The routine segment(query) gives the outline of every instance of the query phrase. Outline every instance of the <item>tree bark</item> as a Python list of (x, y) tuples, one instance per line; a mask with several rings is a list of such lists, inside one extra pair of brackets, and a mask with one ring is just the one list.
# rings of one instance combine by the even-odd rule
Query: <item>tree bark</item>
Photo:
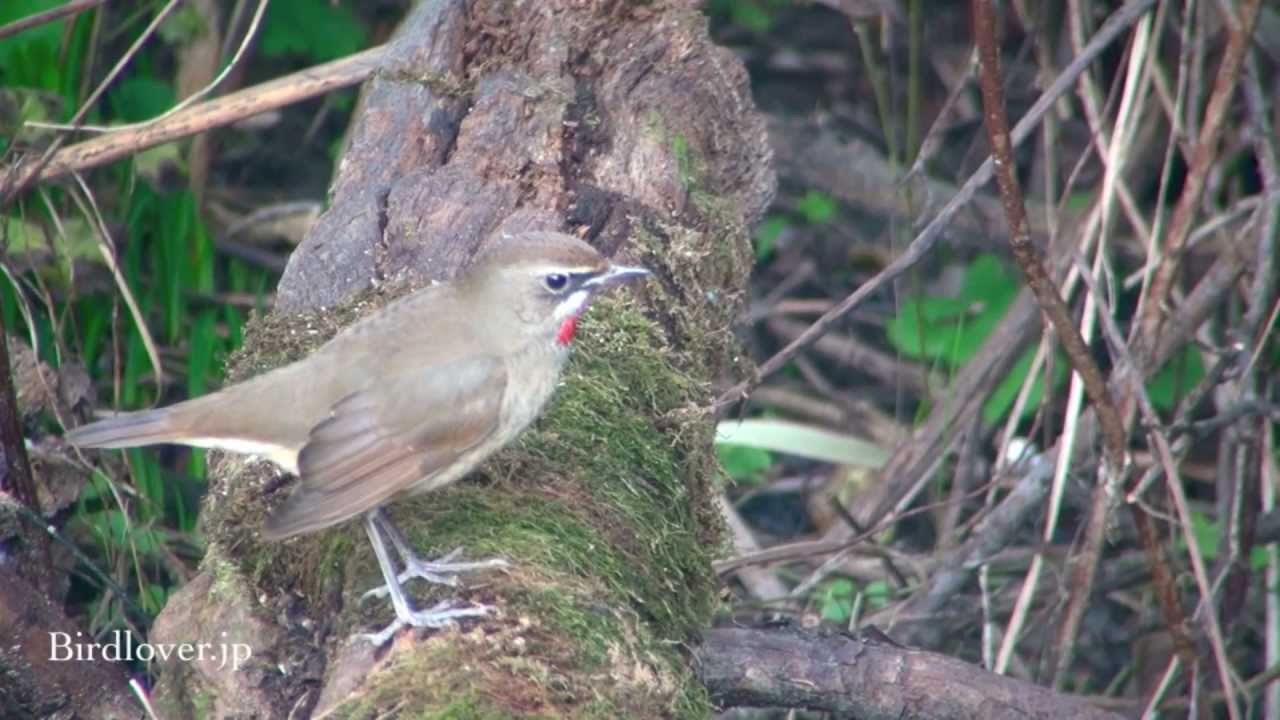
[(125, 671), (117, 665), (77, 656), (70, 648), (87, 637), (80, 622), (68, 617), (53, 599), (64, 597), (73, 559), (52, 544), (43, 529), (52, 517), (72, 502), (83, 481), (81, 475), (35, 446), (28, 450), (25, 440), (26, 414), (38, 415), (44, 408), (69, 415), (68, 399), (75, 395), (73, 373), (68, 366), (61, 375), (39, 361), (34, 352), (19, 339), (10, 339), (0, 318), (0, 717), (21, 720), (51, 717), (124, 717), (135, 708)]
[(217, 456), (203, 518), (210, 547), (199, 577), (174, 596), (154, 626), (152, 642), (244, 643), (253, 653), (243, 665), (174, 661), (164, 665), (155, 700), (167, 717), (549, 716), (700, 717), (711, 705), (682, 648), (707, 624), (718, 587), (709, 562), (721, 540), (710, 484), (718, 471), (712, 451), (711, 380), (745, 369), (729, 326), (740, 310), (752, 256), (748, 230), (774, 192), (769, 147), (738, 60), (710, 42), (697, 4), (685, 2), (424, 0), (413, 10), (364, 93), (332, 190), (330, 206), (292, 257), (280, 286), (276, 313), (253, 324), (231, 374), (245, 376), (301, 355), (351, 320), (411, 286), (451, 278), (469, 257), (500, 234), (546, 228), (576, 233), (611, 255), (647, 265), (657, 276), (645, 289), (598, 302), (584, 322), (568, 376), (545, 418), (468, 482), (393, 506), (391, 514), (421, 552), (435, 556), (462, 546), (467, 557), (506, 556), (515, 566), (507, 572), (468, 579), (467, 588), (420, 589), (419, 604), (460, 597), (498, 607), (496, 616), (445, 631), (405, 631), (379, 651), (357, 636), (392, 619), (385, 602), (358, 600), (380, 577), (359, 523), (274, 545), (260, 539), (261, 521), (292, 483), (265, 464)]
[(698, 650), (699, 673), (714, 698), (729, 705), (776, 706), (826, 711), (838, 717), (855, 717), (861, 720), (974, 720), (1074, 718), (1082, 720), (1119, 720), (1122, 716), (1094, 706), (1085, 700), (991, 672), (956, 659), (934, 653), (901, 647), (885, 639), (855, 637), (835, 632), (818, 633), (776, 629), (721, 628), (709, 632)]

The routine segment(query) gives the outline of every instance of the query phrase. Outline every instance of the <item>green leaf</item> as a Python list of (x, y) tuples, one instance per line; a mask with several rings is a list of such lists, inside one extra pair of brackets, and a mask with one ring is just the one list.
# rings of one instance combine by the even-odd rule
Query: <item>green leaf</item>
[[(1203, 512), (1193, 511), (1191, 517), (1191, 528), (1202, 557), (1207, 561), (1216, 561), (1219, 555), (1222, 536), (1222, 523)], [(1255, 546), (1252, 550), (1249, 557), (1249, 568), (1254, 571), (1259, 571), (1265, 568), (1269, 561), (1267, 546)], [(1184, 537), (1180, 534), (1176, 539), (1175, 544), (1179, 552), (1187, 553), (1188, 549)]]
[(906, 356), (914, 358), (943, 359), (952, 364), (958, 363), (954, 351), (967, 309), (966, 303), (957, 299), (934, 297), (922, 297), (907, 300), (903, 302), (897, 315), (889, 321), (887, 328), (888, 338), (897, 350)]
[[(983, 409), (983, 419), (989, 426), (1002, 420), (1011, 409), (1024, 382), (1036, 352), (1036, 348), (1032, 347), (1025, 350), (992, 395), (987, 399)], [(1035, 379), (1023, 411), (1023, 418), (1029, 417), (1037, 411), (1043, 395), (1043, 371)], [(1060, 388), (1068, 378), (1068, 364), (1064, 355), (1058, 351), (1053, 366), (1053, 388)]]
[[(95, 468), (92, 472), (88, 481), (81, 491), (77, 499), (78, 502), (83, 505), (102, 499), (110, 500), (111, 494), (107, 477), (101, 470)], [(83, 513), (81, 517), (87, 517)]]
[(131, 546), (141, 555), (149, 557), (157, 555), (161, 548), (161, 541), (158, 533), (152, 528), (132, 522), (119, 509), (113, 508), (83, 515), (82, 519), (92, 528), (100, 541), (109, 547), (122, 547)]
[(288, 55), (299, 55), (313, 62), (322, 62), (353, 54), (367, 43), (366, 30), (357, 17), (343, 5), (332, 4), (327, 0), (274, 0), (269, 7), (263, 28), (260, 48), (266, 57), (280, 57)]
[(144, 150), (135, 154), (133, 160), (136, 173), (154, 188), (159, 190), (172, 185), (173, 181), (169, 179), (175, 176), (185, 176), (187, 172), (187, 165), (181, 154), (177, 143), (167, 143)]
[(757, 261), (764, 260), (772, 254), (777, 240), (790, 225), (788, 218), (784, 215), (774, 214), (765, 219), (757, 230), (755, 238), (755, 253)]
[(829, 195), (819, 191), (810, 190), (797, 202), (797, 210), (808, 223), (818, 225), (829, 223), (835, 216), (837, 209), (837, 202)]
[(789, 421), (765, 418), (736, 421), (723, 421), (717, 425), (716, 443), (747, 446), (765, 450), (780, 452), (829, 463), (874, 468), (880, 467), (888, 458), (887, 452), (873, 444), (855, 437)]
[[(1208, 562), (1217, 559), (1221, 536), (1221, 523), (1202, 512), (1193, 511), (1191, 515), (1191, 525), (1192, 533), (1195, 537), (1197, 545), (1203, 557)], [(1184, 538), (1180, 535), (1177, 542), (1178, 548), (1184, 552), (1188, 551)]]
[(772, 466), (774, 459), (771, 453), (765, 450), (748, 446), (724, 443), (716, 445), (716, 450), (721, 464), (730, 478), (739, 483), (755, 483), (762, 479), (765, 472)]
[(331, 92), (325, 96), (325, 102), (335, 109), (344, 112), (349, 112), (353, 110), (358, 98), (358, 93), (350, 89)]
[(823, 620), (834, 623), (847, 623), (851, 615), (855, 591), (854, 583), (850, 580), (845, 578), (837, 578), (826, 584), (821, 594), (819, 601), (820, 614)]
[(1017, 278), (997, 256), (984, 254), (977, 257), (966, 270), (964, 285), (958, 297), (953, 298), (929, 296), (910, 298), (903, 302), (898, 313), (888, 324), (888, 338), (898, 351), (910, 357), (941, 361), (950, 367), (957, 367), (973, 357), (1000, 321), (1017, 295), (1019, 286)]
[(99, 355), (103, 350), (108, 339), (112, 314), (111, 304), (104, 302), (82, 302), (77, 304), (77, 310), (81, 318), (81, 327), (83, 342), (82, 364), (87, 368), (96, 368)]
[(0, 228), (0, 238), (7, 254), (17, 255), (32, 255), (50, 252), (49, 245), (42, 230), (33, 223), (26, 222), (16, 217), (5, 217)]
[(198, 312), (193, 317), (189, 316), (190, 323), (188, 337), (188, 364), (187, 391), (189, 397), (199, 397), (209, 390), (209, 381), (217, 377), (217, 365), (215, 356), (218, 350), (219, 340), (217, 336), (217, 311), (211, 309)]
[(1264, 570), (1270, 562), (1270, 546), (1255, 546), (1250, 553), (1250, 561), (1249, 565), (1250, 569), (1256, 572)]
[(973, 302), (1008, 303), (1016, 294), (1018, 287), (1017, 280), (1002, 260), (994, 254), (984, 253), (976, 257), (966, 270), (961, 298)]
[[(43, 24), (0, 40), (0, 80), (4, 85), (35, 88), (56, 91), (60, 89), (61, 71), (58, 56), (66, 21)], [(8, 0), (0, 3), (0, 25), (61, 5), (61, 0)]]
[(174, 91), (169, 84), (153, 77), (143, 76), (141, 77), (130, 77), (120, 82), (119, 86), (109, 93), (109, 103), (116, 119), (127, 123), (145, 121), (160, 115), (172, 107), (175, 102)]
[(773, 10), (771, 6), (776, 4), (776, 0), (713, 0), (706, 8), (706, 12), (713, 17), (724, 18), (733, 24), (753, 32), (762, 33), (768, 31), (773, 25)]
[(878, 610), (887, 607), (892, 599), (893, 592), (886, 580), (876, 580), (867, 584), (863, 590), (863, 594), (868, 607), (873, 610)]
[[(97, 247), (97, 240), (84, 218), (64, 218), (63, 223), (64, 236), (54, 238), (54, 245), (59, 254), (78, 260), (90, 260), (101, 259), (101, 253)], [(4, 218), (4, 251), (11, 255), (35, 255), (50, 251), (49, 243), (45, 239), (45, 233), (33, 223), (27, 223), (17, 218)]]
[(15, 139), (27, 143), (38, 143), (41, 139), (54, 137), (55, 131), (48, 129), (26, 126), (27, 122), (55, 122), (63, 115), (62, 97), (53, 91), (20, 87), (0, 88), (0, 141), (7, 143)]
[(153, 583), (148, 583), (145, 587), (145, 591), (140, 598), (143, 609), (149, 614), (153, 616), (158, 614), (166, 604), (169, 594), (168, 590), (163, 586)]
[(961, 297), (966, 301), (971, 318), (963, 327), (956, 349), (956, 357), (961, 364), (975, 355), (999, 323), (1016, 297), (1019, 286), (1017, 278), (1006, 264), (993, 254), (982, 254), (976, 258), (967, 270)]
[(1147, 392), (1154, 407), (1159, 410), (1166, 411), (1172, 410), (1183, 396), (1203, 379), (1205, 370), (1201, 353), (1196, 347), (1189, 345), (1169, 359), (1166, 363), (1147, 383)]
[(1082, 214), (1091, 208), (1096, 200), (1096, 194), (1091, 192), (1073, 192), (1068, 195), (1067, 200), (1063, 209), (1068, 215)]
[(71, 267), (73, 262), (103, 263), (94, 232), (83, 217), (66, 218), (61, 226), (65, 234), (52, 238), (52, 244), (40, 227), (15, 217), (2, 217), (0, 221), (0, 248), (4, 248), (6, 254), (19, 262), (20, 267), (34, 268), (44, 280), (60, 288), (69, 287), (72, 276)]

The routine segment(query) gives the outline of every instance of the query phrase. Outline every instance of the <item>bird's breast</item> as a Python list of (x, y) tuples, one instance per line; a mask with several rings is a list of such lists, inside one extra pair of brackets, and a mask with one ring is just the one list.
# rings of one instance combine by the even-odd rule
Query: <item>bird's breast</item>
[(507, 381), (503, 403), (502, 421), (498, 430), (506, 442), (513, 439), (540, 415), (559, 384), (568, 355), (568, 349), (562, 346), (544, 347), (535, 346), (508, 359), (507, 366)]

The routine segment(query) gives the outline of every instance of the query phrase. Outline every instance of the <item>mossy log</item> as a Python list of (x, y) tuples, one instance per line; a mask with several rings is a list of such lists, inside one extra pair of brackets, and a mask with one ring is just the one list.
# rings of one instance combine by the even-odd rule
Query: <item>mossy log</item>
[(711, 492), (718, 472), (712, 449), (712, 381), (746, 372), (729, 326), (739, 311), (752, 257), (748, 231), (774, 191), (767, 140), (738, 60), (707, 39), (706, 22), (692, 3), (471, 0), (425, 0), (414, 9), (364, 92), (326, 211), (290, 260), (275, 313), (250, 325), (244, 351), (231, 363), (233, 379), (262, 371), (306, 352), (351, 320), (417, 284), (451, 278), (469, 256), (500, 233), (541, 228), (576, 232), (607, 252), (652, 268), (655, 280), (597, 303), (582, 324), (567, 376), (548, 412), (521, 440), (454, 487), (392, 505), (391, 515), (423, 554), (441, 555), (461, 546), (468, 558), (503, 556), (513, 567), (469, 578), (459, 588), (411, 586), (419, 604), (455, 597), (495, 606), (494, 616), (443, 630), (404, 631), (379, 650), (358, 636), (392, 619), (385, 602), (359, 599), (380, 577), (359, 522), (277, 544), (261, 540), (262, 519), (291, 490), (293, 480), (263, 462), (216, 455), (202, 518), (210, 547), (197, 578), (173, 597), (155, 625), (152, 642), (246, 643), (253, 657), (237, 670), (214, 659), (163, 666), (155, 700), (168, 717), (702, 717), (710, 707), (690, 668), (686, 645), (706, 626), (717, 596), (710, 560), (722, 544)]

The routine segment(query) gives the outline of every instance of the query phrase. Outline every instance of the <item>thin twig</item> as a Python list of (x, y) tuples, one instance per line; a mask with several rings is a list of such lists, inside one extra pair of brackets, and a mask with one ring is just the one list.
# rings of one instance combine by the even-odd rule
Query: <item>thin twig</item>
[(56, 21), (64, 17), (80, 13), (93, 8), (106, 2), (108, 0), (71, 0), (65, 4), (18, 19), (0, 27), (0, 40), (25, 31), (34, 27)]
[[(72, 131), (80, 126), (88, 113), (129, 63), (136, 55), (168, 16), (179, 5), (179, 0), (169, 0), (117, 62), (73, 116), (69, 124)], [(54, 139), (28, 172), (20, 175), (17, 183), (11, 183), (10, 178), (15, 168), (11, 166), (5, 178), (0, 178), (0, 208), (4, 207), (34, 181), (34, 178), (41, 175), (45, 167), (55, 158), (58, 151), (69, 134), (69, 132)]]
[[(1027, 222), (1025, 207), (1017, 180), (1005, 104), (999, 48), (996, 37), (996, 15), (991, 0), (973, 0), (973, 27), (980, 60), (979, 81), (983, 97), (984, 117), (995, 160), (996, 176), (1009, 225), (1011, 250), (1040, 306), (1061, 341), (1063, 350), (1092, 402), (1101, 427), (1104, 446), (1104, 460), (1098, 480), (1103, 486), (1115, 488), (1122, 486), (1127, 444), (1127, 437), (1120, 413), (1107, 387), (1106, 381), (1045, 266), (1042, 256), (1032, 239)], [(1090, 549), (1102, 547), (1100, 536), (1089, 541), (1074, 567), (1073, 600), (1058, 634), (1056, 674), (1069, 660), (1077, 627), (1094, 580), (1096, 564)], [(1000, 658), (1006, 658), (1017, 633), (1006, 635)]]
[[(1263, 203), (1258, 231), (1258, 247), (1248, 305), (1241, 328), (1255, 348), (1244, 373), (1248, 376), (1256, 365), (1256, 358), (1264, 346), (1276, 314), (1274, 308), (1270, 313), (1270, 320), (1264, 322), (1263, 318), (1267, 316), (1275, 284), (1276, 248), (1277, 239), (1280, 234), (1280, 197), (1276, 201)], [(1271, 121), (1269, 103), (1261, 84), (1260, 72), (1256, 52), (1247, 56), (1243, 90), (1249, 121), (1253, 128), (1253, 148), (1265, 193), (1273, 197), (1280, 194), (1280, 155)]]
[(995, 12), (990, 0), (974, 0), (975, 35), (981, 60), (979, 77), (983, 95), (985, 121), (991, 141), (997, 179), (1010, 226), (1011, 249), (1041, 307), (1062, 342), (1063, 348), (1073, 368), (1080, 376), (1099, 416), (1111, 472), (1118, 473), (1124, 464), (1126, 437), (1119, 413), (1106, 386), (1106, 381), (1072, 319), (1070, 311), (1055, 287), (1029, 231), (1021, 191), (1014, 173), (1015, 164), (1005, 107), (999, 51), (995, 35)]
[[(972, 200), (978, 189), (991, 179), (994, 168), (989, 156), (930, 223), (914, 238), (901, 255), (811, 325), (803, 334), (760, 365), (752, 378), (736, 385), (722, 394), (714, 406), (718, 411), (740, 401), (765, 378), (783, 367), (797, 354), (817, 340), (845, 315), (907, 270), (932, 250), (956, 213)], [(1083, 51), (1069, 64), (1040, 96), (1012, 130), (1012, 143), (1016, 146), (1026, 140), (1038, 125), (1041, 118), (1061, 96), (1067, 93), (1081, 73), (1127, 28), (1135, 22), (1154, 5), (1155, 0), (1131, 0), (1110, 16)]]
[(205, 102), (145, 127), (105, 135), (59, 150), (45, 163), (10, 165), (0, 176), (0, 199), (13, 197), (32, 183), (60, 177), (75, 171), (99, 166), (149, 148), (232, 123), (258, 114), (364, 81), (374, 73), (384, 53), (383, 45), (362, 52)]
[[(1148, 427), (1148, 438), (1156, 447), (1160, 466), (1163, 470), (1168, 490), (1176, 509), (1202, 603), (1199, 613), (1203, 620), (1213, 653), (1230, 718), (1236, 720), (1242, 716), (1232, 689), (1235, 685), (1231, 670), (1203, 555), (1199, 548), (1187, 499), (1182, 488), (1182, 481), (1167, 436), (1160, 428), (1160, 419), (1155, 411), (1142, 380), (1130, 372), (1125, 374), (1131, 384), (1131, 392)], [(1113, 353), (1131, 368), (1135, 361), (1129, 354), (1123, 334), (1116, 325), (1109, 307), (1100, 312), (1104, 334)], [(1166, 580), (1169, 591), (1177, 602), (1176, 585), (1167, 567), (1164, 571), (1170, 575)], [(1175, 620), (1181, 624), (1183, 619), (1179, 601), (1178, 614)], [(1160, 570), (1161, 565), (1153, 565), (1153, 572)], [(1150, 520), (1144, 512), (1141, 516)]]
[(80, 130), (109, 133), (143, 128), (172, 116), (190, 107), (216, 89), (237, 66), (251, 44), (258, 30), (269, 0), (259, 0), (259, 5), (233, 57), (212, 80), (199, 90), (193, 93), (158, 116), (146, 120), (128, 124), (104, 126), (96, 125), (82, 125), (27, 121), (25, 125), (38, 128), (71, 131)]
[[(775, 601), (786, 596), (787, 588), (771, 570), (747, 565), (739, 568), (734, 573), (752, 598), (766, 602)], [(734, 550), (739, 553), (747, 553), (759, 551), (760, 547), (750, 529), (737, 511), (721, 492), (717, 497), (716, 503), (725, 522), (731, 532)]]
[(1015, 533), (1025, 526), (1026, 519), (1043, 506), (1054, 465), (1051, 458), (1037, 455), (1013, 472), (1022, 473), (1008, 493), (995, 508), (982, 519), (979, 525), (965, 542), (944, 555), (938, 564), (938, 570), (930, 575), (926, 584), (919, 588), (903, 606), (902, 616), (906, 618), (926, 618), (940, 611), (955, 593), (959, 592), (974, 572), (1007, 546)]
[(1131, 338), (1145, 338), (1147, 343), (1154, 343), (1159, 336), (1167, 302), (1175, 278), (1179, 271), (1185, 243), (1200, 205), (1201, 197), (1218, 154), (1218, 145), (1225, 126), (1230, 103), (1240, 82), (1241, 70), (1260, 6), (1260, 0), (1242, 0), (1238, 19), (1227, 13), (1224, 19), (1229, 30), (1227, 43), (1192, 156), (1163, 246), (1159, 251), (1161, 260), (1155, 263), (1148, 292), (1140, 299), (1139, 321)]
[[(1105, 164), (1103, 201), (1108, 206), (1103, 218), (1103, 235), (1110, 235), (1112, 220), (1111, 204), (1117, 199), (1135, 233), (1144, 246), (1150, 245), (1151, 229), (1144, 219), (1121, 171), (1132, 148), (1129, 139), (1135, 130), (1136, 120), (1143, 115), (1136, 107), (1144, 105), (1152, 66), (1151, 57), (1158, 57), (1161, 34), (1152, 32), (1152, 28), (1162, 26), (1149, 15), (1143, 21), (1141, 30), (1135, 34), (1121, 106), (1116, 118), (1114, 134), (1109, 133), (1104, 122), (1106, 111), (1094, 78), (1088, 72), (1081, 76), (1079, 95), (1096, 151)], [(1070, 3), (1069, 22), (1072, 45), (1077, 48), (1085, 43), (1085, 20), (1090, 14), (1079, 0)], [(1157, 7), (1156, 16), (1162, 15), (1167, 4)]]

